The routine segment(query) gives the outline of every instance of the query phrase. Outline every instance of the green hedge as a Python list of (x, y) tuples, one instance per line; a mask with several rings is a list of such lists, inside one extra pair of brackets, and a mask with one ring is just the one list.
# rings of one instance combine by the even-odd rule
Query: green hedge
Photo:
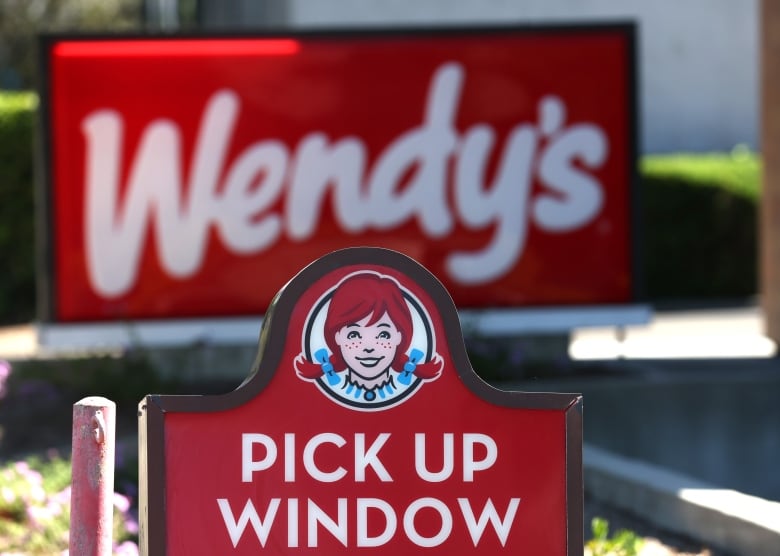
[(35, 313), (34, 240), (34, 206), (32, 153), (34, 121), (37, 97), (29, 93), (0, 93), (0, 323), (31, 321)]
[[(756, 278), (756, 217), (759, 191), (760, 161), (756, 155), (742, 149), (725, 154), (645, 156), (640, 164), (638, 247), (643, 269), (640, 278), (649, 301), (737, 298), (754, 295), (757, 291)], [(32, 149), (36, 97), (28, 93), (0, 93), (0, 323), (26, 322), (33, 319), (35, 313)]]
[(717, 154), (646, 156), (640, 162), (640, 244), (646, 295), (650, 301), (689, 299), (738, 298), (754, 295), (757, 291), (757, 211), (760, 189), (760, 158), (744, 149), (738, 148), (731, 153)]

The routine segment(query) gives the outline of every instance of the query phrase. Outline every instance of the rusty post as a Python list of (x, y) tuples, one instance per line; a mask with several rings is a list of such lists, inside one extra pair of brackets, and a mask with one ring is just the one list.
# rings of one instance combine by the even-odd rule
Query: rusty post
[(82, 556), (110, 556), (112, 552), (114, 470), (115, 445), (115, 403), (103, 397), (87, 397), (73, 405), (72, 454), (72, 482), (69, 554)]

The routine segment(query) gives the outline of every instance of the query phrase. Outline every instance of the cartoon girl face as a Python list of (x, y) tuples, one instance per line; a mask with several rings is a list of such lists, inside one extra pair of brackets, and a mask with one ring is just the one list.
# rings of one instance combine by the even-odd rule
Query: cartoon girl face
[(399, 373), (407, 359), (406, 353), (410, 346), (413, 328), (410, 310), (397, 283), (389, 278), (370, 273), (359, 273), (345, 279), (333, 293), (330, 301), (324, 326), (324, 337), (330, 351), (334, 368), (338, 371), (347, 370), (359, 380), (363, 377), (371, 379), (387, 374), (389, 368)]
[[(304, 328), (304, 351), (294, 359), (295, 371), (302, 380), (316, 382), (325, 393), (342, 405), (360, 410), (371, 411), (389, 408), (407, 399), (424, 383), (437, 379), (443, 367), (443, 358), (433, 350), (430, 317), (418, 301), (393, 278), (369, 271), (350, 274), (315, 304)], [(418, 324), (418, 336), (415, 332), (415, 317)]]
[(344, 326), (335, 333), (335, 342), (339, 347), (343, 358), (347, 365), (358, 377), (368, 381), (381, 377), (390, 367), (395, 358), (398, 347), (402, 340), (402, 335), (386, 312), (378, 320), (374, 320), (372, 315), (368, 315), (362, 319)]

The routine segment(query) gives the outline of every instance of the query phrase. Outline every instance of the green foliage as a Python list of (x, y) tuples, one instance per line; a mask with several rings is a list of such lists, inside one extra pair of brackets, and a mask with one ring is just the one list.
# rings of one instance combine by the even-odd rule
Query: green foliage
[(648, 156), (642, 159), (640, 201), (641, 205), (640, 240), (646, 295), (649, 300), (734, 298), (754, 295), (757, 289), (757, 209), (759, 200), (761, 167), (759, 156), (744, 149), (735, 149), (732, 153), (720, 154)]
[[(35, 458), (8, 463), (0, 467), (0, 554), (41, 555), (59, 554), (68, 549), (68, 535), (70, 518), (71, 468), (69, 461), (55, 455), (49, 459)], [(114, 530), (115, 554), (138, 553), (133, 540), (137, 530), (136, 520), (129, 513), (130, 503), (123, 495), (114, 495)]]
[(73, 31), (95, 31), (104, 33), (109, 31), (135, 29), (139, 29), (142, 4), (140, 0), (0, 0), (0, 88), (21, 89), (35, 87), (36, 77), (37, 54), (36, 41), (38, 34), (48, 32)]
[(591, 524), (593, 538), (586, 543), (586, 554), (593, 556), (637, 556), (641, 550), (644, 540), (632, 532), (624, 529), (618, 530), (611, 538), (609, 535), (609, 525), (608, 521), (602, 518), (594, 517)]
[(659, 179), (678, 179), (682, 176), (691, 186), (708, 187), (716, 187), (727, 190), (733, 195), (757, 202), (759, 198), (761, 162), (759, 156), (743, 146), (737, 146), (729, 153), (649, 155), (640, 160), (640, 171), (643, 176)]
[(0, 323), (29, 321), (33, 318), (35, 307), (34, 244), (34, 205), (32, 153), (33, 143), (34, 116), (38, 98), (32, 93), (0, 93)]

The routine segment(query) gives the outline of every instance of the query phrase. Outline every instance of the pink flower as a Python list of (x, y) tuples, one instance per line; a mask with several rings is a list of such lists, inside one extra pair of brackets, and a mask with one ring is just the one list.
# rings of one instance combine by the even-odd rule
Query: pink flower
[(130, 507), (130, 500), (125, 496), (119, 493), (114, 492), (113, 497), (113, 505), (123, 514), (129, 511)]
[(52, 497), (53, 500), (62, 505), (65, 506), (69, 505), (71, 497), (71, 486), (68, 486), (59, 492), (54, 494)]
[(139, 527), (138, 523), (135, 519), (131, 517), (126, 517), (124, 525), (125, 525), (125, 529), (129, 534), (133, 535), (137, 535), (139, 532)]
[(4, 397), (6, 393), (5, 387), (7, 380), (11, 373), (11, 364), (4, 360), (0, 360), (0, 400)]
[(45, 507), (46, 510), (51, 517), (55, 517), (61, 515), (63, 512), (63, 506), (56, 499), (50, 498), (47, 503)]
[(0, 489), (0, 494), (5, 502), (9, 504), (13, 503), (16, 499), (16, 495), (13, 490), (5, 486)]
[(14, 468), (19, 475), (26, 479), (29, 484), (39, 486), (43, 484), (43, 479), (42, 475), (38, 472), (30, 468), (29, 464), (24, 461), (19, 461), (14, 464)]
[(115, 548), (114, 552), (114, 556), (139, 556), (139, 551), (138, 546), (134, 543), (130, 541), (126, 541), (121, 544)]

